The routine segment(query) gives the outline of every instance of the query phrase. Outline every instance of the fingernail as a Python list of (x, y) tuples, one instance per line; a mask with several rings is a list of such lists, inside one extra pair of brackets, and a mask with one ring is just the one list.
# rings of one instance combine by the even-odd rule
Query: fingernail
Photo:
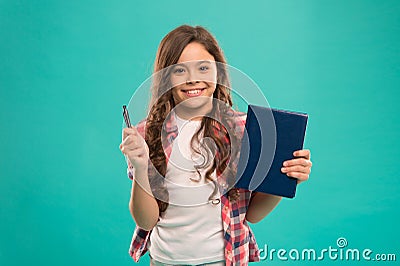
[(283, 165), (286, 166), (289, 164), (286, 162), (284, 162)]
[(282, 166), (281, 171), (284, 172), (285, 170), (284, 166), (283, 168)]

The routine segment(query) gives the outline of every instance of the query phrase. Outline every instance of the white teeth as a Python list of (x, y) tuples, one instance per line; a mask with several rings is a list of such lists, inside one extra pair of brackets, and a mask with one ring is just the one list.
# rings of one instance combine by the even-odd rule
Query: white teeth
[(196, 94), (200, 93), (201, 90), (191, 90), (186, 92), (189, 94)]

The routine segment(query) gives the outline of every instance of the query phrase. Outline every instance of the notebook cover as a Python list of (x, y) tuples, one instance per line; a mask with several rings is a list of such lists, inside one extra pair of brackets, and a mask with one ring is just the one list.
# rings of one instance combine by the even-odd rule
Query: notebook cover
[(241, 145), (241, 151), (238, 166), (235, 187), (291, 198), (295, 197), (297, 183), (297, 179), (288, 176), (280, 171), (285, 160), (294, 159), (293, 151), (303, 149), (303, 145), (308, 117), (306, 113), (293, 112), (252, 105), (248, 105), (248, 110), (244, 134)]

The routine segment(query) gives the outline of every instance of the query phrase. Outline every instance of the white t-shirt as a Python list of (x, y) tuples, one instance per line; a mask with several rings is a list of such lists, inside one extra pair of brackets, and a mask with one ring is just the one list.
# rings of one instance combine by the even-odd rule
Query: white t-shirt
[[(165, 180), (169, 194), (169, 205), (163, 216), (153, 229), (150, 238), (150, 243), (149, 252), (153, 259), (160, 262), (170, 264), (181, 264), (192, 265), (220, 261), (224, 261), (224, 249), (223, 226), (221, 216), (221, 203), (214, 204), (208, 200), (214, 189), (214, 185), (209, 181), (205, 179), (205, 169), (199, 170), (200, 176), (194, 168), (195, 163), (200, 164), (205, 160), (200, 156), (194, 153), (190, 148), (190, 142), (194, 134), (200, 126), (201, 121), (189, 121), (181, 119), (176, 114), (176, 120), (179, 132), (177, 137), (174, 141), (173, 146), (167, 167)], [(220, 199), (219, 192), (213, 199)], [(211, 163), (214, 158), (210, 158)], [(215, 170), (213, 176), (215, 179)], [(206, 169), (211, 166), (209, 164)]]

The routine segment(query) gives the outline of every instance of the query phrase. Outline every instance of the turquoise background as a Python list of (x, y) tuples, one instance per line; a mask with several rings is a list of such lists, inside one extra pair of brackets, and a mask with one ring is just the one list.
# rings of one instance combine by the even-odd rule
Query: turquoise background
[[(284, 199), (268, 217), (252, 227), (260, 247), (296, 249), (336, 247), (338, 237), (346, 237), (349, 248), (370, 248), (376, 253), (395, 253), (400, 261), (399, 199), (400, 178), (398, 169), (400, 154), (399, 136), (400, 40), (400, 1), (258, 1), (254, 2), (210, 1), (193, 2), (149, 1), (0, 1), (0, 6), (0, 176), (0, 265), (130, 265), (134, 263), (127, 253), (134, 227), (128, 208), (131, 181), (126, 177), (125, 161), (118, 147), (121, 140), (121, 106), (127, 103), (135, 90), (151, 73), (154, 58), (159, 42), (166, 33), (184, 23), (204, 25), (214, 33), (223, 49), (230, 64), (245, 72), (260, 85), (272, 107), (303, 111), (310, 115), (305, 145), (312, 153), (313, 168), (309, 181), (300, 185), (295, 200)], [(258, 264), (362, 265), (366, 262), (331, 261), (283, 262), (275, 259)], [(148, 255), (141, 259), (140, 264), (148, 265)], [(379, 265), (396, 265), (394, 261)]]

